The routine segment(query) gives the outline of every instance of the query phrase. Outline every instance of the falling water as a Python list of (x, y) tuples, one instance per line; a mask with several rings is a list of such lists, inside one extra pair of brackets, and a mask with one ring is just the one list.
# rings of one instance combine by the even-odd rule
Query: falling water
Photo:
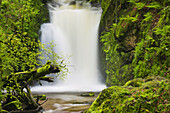
[(73, 91), (71, 92), (88, 91), (100, 91), (105, 87), (104, 83), (101, 82), (101, 77), (102, 77), (99, 70), (98, 69), (98, 28), (102, 11), (100, 8), (97, 8), (91, 7), (89, 3), (78, 1), (73, 5), (69, 4), (68, 0), (63, 0), (63, 2), (60, 0), (57, 2), (61, 5), (49, 5), (50, 19), (50, 23), (46, 23), (41, 26), (41, 30), (42, 34), (41, 37), (41, 42), (43, 43), (47, 43), (51, 41), (55, 42), (56, 46), (54, 50), (57, 54), (61, 54), (63, 55), (65, 60), (69, 60), (68, 68), (70, 72), (71, 73), (68, 73), (67, 77), (68, 78), (63, 81), (56, 79), (54, 83), (55, 84), (50, 84), (42, 86), (37, 86), (32, 88), (33, 91), (58, 92), (67, 92)]

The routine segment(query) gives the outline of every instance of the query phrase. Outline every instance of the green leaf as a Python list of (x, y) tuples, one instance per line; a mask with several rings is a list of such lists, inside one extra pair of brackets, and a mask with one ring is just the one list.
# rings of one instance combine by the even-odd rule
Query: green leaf
[(146, 7), (150, 8), (154, 8), (157, 9), (161, 8), (161, 5), (157, 2), (153, 2), (146, 6)]

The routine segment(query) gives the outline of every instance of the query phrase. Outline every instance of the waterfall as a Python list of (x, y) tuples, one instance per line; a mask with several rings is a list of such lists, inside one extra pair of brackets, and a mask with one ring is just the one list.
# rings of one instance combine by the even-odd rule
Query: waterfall
[(65, 60), (69, 60), (68, 68), (69, 72), (65, 80), (63, 81), (56, 79), (54, 83), (46, 85), (33, 87), (31, 91), (59, 92), (67, 92), (73, 91), (71, 92), (84, 91), (100, 91), (106, 87), (101, 81), (102, 77), (98, 68), (98, 29), (101, 15), (102, 11), (100, 8), (91, 7), (89, 3), (79, 1), (75, 1), (77, 2), (72, 1), (72, 6), (70, 0), (62, 0), (64, 1), (58, 0), (57, 3), (61, 5), (49, 5), (50, 19), (50, 23), (46, 23), (42, 24), (41, 29), (42, 34), (41, 35), (41, 43), (47, 43), (53, 40), (56, 45), (54, 51), (58, 54), (62, 54)]

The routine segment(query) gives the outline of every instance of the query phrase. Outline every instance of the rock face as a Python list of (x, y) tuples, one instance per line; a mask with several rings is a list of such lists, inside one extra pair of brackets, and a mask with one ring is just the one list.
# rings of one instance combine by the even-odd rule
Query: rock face
[[(108, 0), (106, 3), (106, 1), (101, 3), (102, 9), (103, 9), (103, 13), (101, 18), (100, 31), (101, 35), (100, 40), (102, 59), (102, 68), (105, 72), (106, 84), (107, 86), (120, 85), (121, 85), (127, 82), (128, 80), (133, 79), (134, 75), (133, 77), (132, 71), (133, 71), (131, 62), (132, 62), (133, 54), (132, 50), (133, 52), (134, 49), (136, 37), (133, 32), (127, 32), (123, 33), (122, 31), (119, 26), (121, 19), (120, 21), (121, 16), (126, 14), (127, 12), (127, 6), (125, 5), (126, 1), (118, 2), (114, 0)], [(122, 33), (119, 34), (118, 32), (122, 32)], [(117, 30), (119, 29), (120, 31)]]
[(169, 77), (169, 64), (166, 62), (169, 62), (168, 54), (169, 50), (168, 42), (169, 32), (166, 31), (169, 29), (168, 23), (169, 25), (168, 1), (164, 0), (153, 1), (155, 0), (148, 1), (142, 0), (137, 1), (133, 0), (128, 1), (124, 0), (106, 0), (108, 1), (100, 0), (90, 0), (93, 2), (100, 2), (103, 10), (100, 26), (100, 38), (101, 52), (100, 50), (101, 58), (101, 62), (102, 68), (105, 73), (106, 82), (107, 86), (119, 85), (123, 85), (129, 80), (140, 77), (143, 78), (149, 75), (158, 75), (166, 77)]
[(131, 80), (127, 82), (124, 86), (113, 86), (103, 90), (99, 95), (92, 105), (85, 113), (138, 113), (136, 112), (143, 113), (151, 113), (155, 112), (166, 113), (169, 111), (170, 107), (169, 102), (170, 104), (170, 96), (169, 98), (170, 92), (170, 83), (168, 79), (162, 77), (156, 76), (158, 77), (152, 76), (148, 76), (147, 78), (143, 79), (140, 78)]

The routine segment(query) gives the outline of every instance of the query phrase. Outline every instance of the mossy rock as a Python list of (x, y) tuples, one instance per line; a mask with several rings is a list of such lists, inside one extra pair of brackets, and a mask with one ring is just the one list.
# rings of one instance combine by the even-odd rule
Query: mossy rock
[(131, 80), (127, 82), (124, 86), (126, 87), (127, 86), (137, 87), (141, 86), (144, 80), (141, 78), (138, 78)]
[[(133, 79), (132, 69), (132, 65), (130, 64), (126, 65), (125, 65), (114, 71), (110, 71), (110, 72), (107, 77), (106, 81), (106, 85), (108, 86), (121, 85), (125, 84), (126, 82), (132, 79)], [(119, 66), (115, 63), (113, 67), (116, 67), (116, 65)]]
[(127, 97), (131, 94), (129, 90), (123, 87), (119, 86), (114, 86), (110, 87), (106, 89), (105, 89), (101, 92), (97, 98), (93, 103), (89, 110), (85, 112), (90, 113), (92, 112), (97, 113), (112, 113), (113, 108), (117, 106), (114, 106), (118, 104), (122, 101), (123, 101), (124, 98), (129, 98)]
[(95, 101), (93, 103), (89, 109), (84, 112), (87, 113), (134, 113), (138, 112), (143, 113), (164, 112), (168, 112), (170, 108), (170, 96), (169, 98), (170, 92), (170, 84), (169, 79), (168, 79), (161, 77), (160, 77), (151, 76), (144, 79), (139, 78), (128, 81), (124, 86), (113, 86), (103, 90), (99, 95)]
[(87, 97), (91, 97), (95, 96), (95, 93), (94, 92), (90, 92), (88, 93), (84, 93), (79, 96)]

